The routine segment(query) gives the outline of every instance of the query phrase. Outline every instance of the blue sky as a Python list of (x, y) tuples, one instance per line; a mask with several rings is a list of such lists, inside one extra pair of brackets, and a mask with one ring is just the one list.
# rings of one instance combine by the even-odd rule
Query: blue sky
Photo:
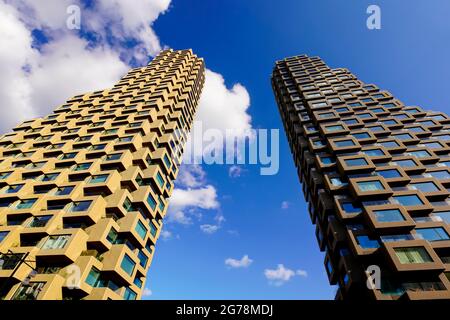
[[(297, 54), (320, 55), (331, 67), (347, 67), (363, 81), (374, 83), (391, 92), (405, 103), (430, 109), (448, 111), (450, 100), (448, 93), (450, 70), (449, 56), (450, 8), (448, 1), (368, 1), (278, 1), (276, 6), (273, 1), (184, 1), (174, 0), (169, 11), (155, 22), (154, 28), (162, 43), (174, 48), (193, 48), (196, 53), (205, 59), (207, 67), (222, 74), (229, 85), (238, 82), (244, 85), (250, 94), (251, 104), (249, 110), (254, 127), (283, 129), (270, 88), (270, 74), (275, 60)], [(215, 185), (222, 196), (221, 209), (226, 218), (223, 229), (212, 235), (206, 235), (192, 227), (177, 227), (176, 231), (180, 238), (160, 242), (149, 274), (149, 287), (153, 292), (152, 299), (198, 298), (289, 299), (333, 299), (335, 289), (328, 284), (323, 265), (323, 254), (319, 252), (284, 132), (280, 134), (280, 170), (277, 176), (260, 176), (257, 168), (248, 165), (246, 174), (237, 179), (230, 179), (224, 167), (204, 167), (210, 181)], [(274, 269), (281, 262), (286, 268), (307, 270), (308, 277), (294, 277), (281, 286), (270, 285), (264, 275), (264, 269)], [(366, 26), (366, 9), (371, 4), (379, 4), (382, 14), (382, 30), (368, 30)], [(245, 254), (255, 261), (246, 269), (229, 269), (223, 264), (226, 257), (240, 258)], [(281, 201), (289, 201), (289, 209), (281, 209)], [(231, 235), (225, 230), (236, 230), (239, 235)]]
[[(4, 105), (14, 105), (15, 109), (0, 108), (0, 126), (4, 131), (21, 119), (47, 114), (59, 103), (76, 94), (112, 86), (131, 66), (143, 64), (162, 47), (167, 46), (176, 49), (192, 48), (196, 54), (204, 58), (208, 69), (214, 71), (215, 88), (227, 97), (220, 106), (221, 115), (236, 112), (235, 105), (241, 106), (240, 119), (249, 114), (252, 128), (280, 128), (280, 167), (277, 176), (260, 176), (258, 166), (243, 166), (239, 176), (230, 177), (229, 166), (203, 166), (200, 189), (209, 192), (210, 202), (202, 208), (194, 206), (183, 208), (190, 216), (190, 223), (168, 221), (164, 227), (167, 237), (159, 240), (147, 282), (147, 299), (333, 299), (335, 289), (329, 285), (323, 265), (323, 254), (319, 252), (291, 155), (270, 86), (270, 76), (275, 60), (298, 54), (320, 55), (330, 67), (346, 67), (364, 81), (388, 90), (405, 103), (448, 112), (450, 103), (448, 88), (450, 73), (450, 3), (446, 0), (423, 1), (305, 0), (233, 0), (221, 1), (179, 0), (136, 0), (133, 4), (112, 0), (48, 0), (37, 3), (32, 0), (20, 0), (25, 6), (18, 12), (19, 2), (0, 0), (0, 64), (0, 98)], [(82, 3), (82, 30), (73, 32), (65, 29), (65, 5)], [(366, 8), (373, 3), (381, 7), (382, 30), (368, 30), (366, 26)], [(285, 279), (270, 282), (264, 271), (277, 269), (282, 263)], [(231, 268), (224, 261), (230, 258), (239, 260), (246, 255), (252, 262), (241, 268)], [(204, 223), (220, 225), (216, 232), (208, 235), (199, 228)], [(214, 123), (213, 115), (203, 112), (202, 118)], [(202, 107), (215, 110), (214, 100)], [(21, 92), (20, 98), (10, 92)], [(187, 190), (185, 185), (178, 186), (182, 190)]]

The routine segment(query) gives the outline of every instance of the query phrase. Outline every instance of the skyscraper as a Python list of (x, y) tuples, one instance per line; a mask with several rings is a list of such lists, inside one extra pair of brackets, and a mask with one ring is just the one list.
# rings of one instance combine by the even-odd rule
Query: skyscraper
[(75, 96), (46, 117), (27, 121), (13, 129), (13, 133), (4, 134), (0, 139), (0, 297), (6, 299), (140, 299), (145, 286), (146, 277), (167, 209), (168, 199), (172, 192), (187, 133), (190, 129), (204, 82), (204, 62), (188, 50), (176, 51), (164, 50), (148, 66), (133, 69), (111, 89)]
[(272, 85), (308, 207), (309, 214), (316, 227), (316, 234), (320, 249), (325, 252), (324, 264), (330, 283), (338, 285), (336, 299), (374, 299), (379, 300), (412, 299), (450, 299), (450, 200), (449, 116), (441, 112), (428, 111), (416, 106), (406, 106), (387, 92), (372, 84), (364, 84), (345, 68), (331, 69), (320, 58), (301, 55), (288, 58), (277, 62), (272, 75)]

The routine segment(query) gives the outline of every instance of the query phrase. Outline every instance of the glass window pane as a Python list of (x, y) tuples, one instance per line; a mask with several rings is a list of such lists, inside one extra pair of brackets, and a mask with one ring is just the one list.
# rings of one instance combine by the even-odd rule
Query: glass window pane
[(425, 263), (432, 262), (432, 260), (425, 248), (421, 247), (414, 247), (410, 248), (396, 248), (394, 249), (397, 256), (401, 263), (402, 264), (410, 264)]
[(375, 216), (378, 222), (391, 222), (404, 221), (405, 219), (401, 213), (401, 211), (397, 209), (393, 209), (391, 210), (378, 210), (374, 211)]
[(127, 274), (131, 276), (133, 273), (135, 266), (135, 262), (127, 255), (129, 254), (125, 254), (121, 264), (121, 267)]

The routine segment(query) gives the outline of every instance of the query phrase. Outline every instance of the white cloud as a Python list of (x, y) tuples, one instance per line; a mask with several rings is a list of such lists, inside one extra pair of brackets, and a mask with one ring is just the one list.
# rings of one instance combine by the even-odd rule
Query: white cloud
[(290, 207), (290, 203), (287, 201), (283, 201), (281, 204), (281, 209), (285, 210), (289, 208)]
[(152, 290), (148, 289), (149, 288), (144, 288), (143, 293), (142, 291), (142, 296), (145, 297), (153, 296), (151, 295), (153, 294)]
[(275, 285), (276, 286), (280, 286), (289, 281), (295, 276), (301, 276), (306, 277), (308, 273), (304, 270), (299, 270), (295, 271), (291, 269), (287, 268), (282, 264), (278, 264), (277, 268), (275, 269), (265, 269), (264, 273), (265, 277), (269, 280), (269, 284)]
[[(66, 12), (69, 5), (81, 3), (76, 0), (44, 0), (40, 1), (28, 0), (0, 0), (0, 37), (2, 41), (0, 52), (1, 71), (0, 76), (0, 100), (3, 106), (0, 111), (0, 130), (5, 131), (24, 120), (44, 115), (76, 94), (109, 87), (120, 79), (130, 68), (127, 63), (133, 59), (142, 63), (148, 61), (148, 57), (158, 52), (161, 48), (158, 38), (152, 28), (153, 22), (168, 9), (171, 0), (139, 0), (130, 5), (122, 1), (103, 0), (96, 2), (93, 8), (82, 8), (81, 13), (82, 28), (97, 35), (95, 43), (90, 43), (80, 38), (78, 32), (67, 28), (66, 22), (70, 15)], [(36, 49), (30, 32), (36, 28), (44, 31), (50, 41)], [(123, 45), (124, 40), (135, 39), (136, 45), (132, 48)]]
[(180, 169), (179, 174), (176, 181), (179, 185), (187, 187), (192, 188), (198, 187), (204, 185), (205, 183), (206, 174), (200, 165), (194, 164), (188, 165), (181, 165)]
[(212, 234), (216, 232), (220, 229), (220, 226), (218, 225), (206, 224), (202, 224), (204, 225), (200, 225), (200, 230), (207, 234)]
[(217, 192), (215, 188), (211, 185), (206, 186), (201, 188), (193, 189), (174, 189), (170, 202), (171, 209), (176, 211), (184, 209), (190, 207), (197, 207), (203, 209), (215, 209), (219, 207), (219, 204), (217, 200)]
[(171, 232), (167, 230), (163, 229), (160, 234), (160, 235), (163, 240), (167, 240), (171, 238), (172, 238), (173, 235), (172, 232)]
[(226, 265), (232, 268), (246, 268), (250, 266), (253, 262), (253, 260), (248, 257), (250, 256), (247, 255), (245, 255), (239, 260), (231, 258), (227, 258), (225, 261), (225, 265)]
[[(229, 138), (234, 139), (241, 142), (249, 138), (253, 138), (251, 122), (251, 117), (248, 112), (250, 105), (250, 97), (248, 92), (244, 86), (238, 83), (234, 84), (231, 88), (227, 88), (225, 81), (222, 75), (206, 68), (205, 75), (205, 84), (203, 89), (195, 119), (196, 123), (200, 123), (202, 132), (198, 133), (199, 126), (194, 125), (190, 135), (189, 135), (186, 149), (184, 155), (184, 159), (189, 159), (190, 163), (196, 163), (193, 159), (201, 159), (203, 155), (210, 153), (213, 150), (224, 150), (222, 141), (218, 139), (213, 141), (203, 141), (203, 133), (210, 129), (216, 129), (225, 139), (228, 129)], [(202, 148), (196, 147), (201, 145)]]

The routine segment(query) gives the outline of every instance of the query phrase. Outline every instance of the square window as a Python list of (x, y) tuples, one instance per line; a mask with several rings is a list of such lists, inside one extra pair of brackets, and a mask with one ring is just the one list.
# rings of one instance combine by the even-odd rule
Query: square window
[(147, 233), (147, 229), (143, 223), (139, 220), (135, 228), (135, 230), (139, 235), (142, 239), (145, 239)]
[(428, 172), (426, 173), (433, 177), (439, 180), (443, 180), (450, 179), (450, 175), (448, 171), (445, 170), (441, 171), (434, 171)]
[(6, 187), (4, 191), (4, 193), (10, 194), (12, 193), (16, 193), (20, 191), (24, 185), (25, 184), (18, 184), (16, 185), (11, 185)]
[(90, 167), (92, 163), (83, 163), (81, 164), (77, 164), (75, 168), (74, 167), (74, 171), (81, 171), (88, 170)]
[(24, 199), (26, 200), (21, 200), (17, 206), (16, 209), (28, 209), (32, 207), (37, 200), (38, 199)]
[(326, 126), (326, 130), (330, 132), (341, 131), (339, 130), (344, 130), (344, 127), (341, 125), (334, 125), (332, 126)]
[(406, 140), (413, 139), (413, 138), (410, 134), (404, 133), (406, 134), (393, 135), (393, 137), (401, 140)]
[(429, 152), (425, 150), (420, 150), (416, 151), (410, 151), (408, 152), (409, 154), (418, 158), (424, 158), (429, 157), (431, 156)]
[(54, 236), (49, 236), (49, 237), (43, 245), (42, 248), (44, 250), (61, 249), (65, 247), (65, 246), (68, 242), (71, 236), (69, 235), (52, 235)]
[(428, 241), (442, 241), (449, 240), (450, 238), (445, 229), (441, 227), (436, 227), (438, 228), (431, 228), (415, 229), (417, 234), (419, 237)]
[(344, 211), (349, 214), (358, 214), (362, 212), (362, 210), (360, 207), (356, 206), (351, 202), (343, 202), (339, 204), (341, 205), (341, 206)]
[(396, 178), (401, 177), (401, 175), (397, 169), (389, 169), (385, 170), (382, 170), (376, 171), (377, 174), (387, 179), (392, 178)]
[(437, 212), (433, 213), (433, 216), (439, 217), (441, 220), (447, 223), (450, 223), (450, 211), (440, 211), (442, 212)]
[(106, 175), (96, 175), (92, 176), (89, 182), (89, 183), (93, 184), (91, 183), (102, 183), (106, 182), (107, 178), (108, 180), (109, 175), (105, 174)]
[(375, 156), (373, 157), (379, 156), (383, 156), (386, 154), (380, 149), (372, 149), (370, 150), (363, 150), (363, 154), (364, 153), (369, 156)]
[(418, 165), (412, 160), (394, 160), (399, 166), (404, 167), (414, 167)]
[(88, 200), (90, 201), (84, 201), (74, 202), (70, 208), (69, 212), (80, 212), (87, 211), (92, 203), (92, 201)]
[(353, 134), (353, 138), (354, 137), (357, 139), (366, 139), (371, 138), (370, 134), (368, 133), (355, 133), (357, 134)]
[(392, 209), (388, 210), (377, 210), (373, 211), (377, 221), (380, 222), (396, 222), (405, 221), (405, 219), (400, 210), (396, 209)]
[(423, 182), (421, 183), (416, 183), (409, 185), (412, 187), (417, 190), (419, 190), (423, 192), (434, 192), (439, 191), (439, 188), (432, 182)]
[(395, 253), (401, 264), (410, 264), (427, 263), (432, 262), (432, 259), (424, 247), (413, 247), (409, 248), (396, 248), (394, 249)]
[(64, 186), (66, 187), (62, 187), (58, 188), (56, 192), (55, 191), (55, 195), (61, 196), (62, 195), (68, 195), (73, 191), (74, 187), (75, 186)]
[(359, 188), (362, 192), (370, 192), (375, 191), (384, 190), (384, 188), (381, 182), (376, 180), (374, 181), (363, 181), (357, 182), (357, 184)]
[(110, 154), (106, 156), (106, 161), (112, 161), (119, 160), (121, 158), (122, 154), (120, 153), (116, 153), (114, 154)]
[(403, 206), (419, 206), (424, 204), (422, 200), (416, 195), (405, 195), (401, 196), (394, 196), (393, 199)]
[(368, 236), (364, 235), (358, 235), (360, 236), (356, 236), (356, 239), (361, 248), (366, 249), (375, 249), (380, 247), (379, 241), (377, 240), (372, 239)]
[(38, 216), (34, 217), (30, 224), (29, 223), (28, 227), (33, 228), (45, 227), (48, 222), (53, 216), (51, 215), (47, 215), (45, 216)]
[(400, 146), (396, 141), (385, 141), (383, 142), (379, 142), (383, 147), (388, 148), (396, 148)]
[(328, 157), (321, 157), (320, 160), (323, 164), (330, 165), (328, 164), (333, 164), (335, 163), (333, 159), (334, 158)]
[(346, 147), (355, 146), (355, 142), (354, 144), (353, 140), (341, 140), (339, 141), (334, 141), (334, 143), (337, 147), (341, 148), (342, 147)]
[(358, 158), (354, 159), (346, 159), (345, 162), (346, 165), (351, 167), (352, 166), (364, 166), (368, 165), (368, 162), (363, 158)]
[(147, 198), (147, 202), (153, 211), (154, 210), (156, 209), (157, 202), (156, 201), (150, 193), (149, 196)]
[(121, 265), (122, 270), (126, 272), (127, 274), (131, 276), (132, 275), (136, 264), (131, 258), (128, 254), (125, 254), (123, 259)]
[(0, 231), (0, 243), (4, 240), (9, 233), (9, 231)]

